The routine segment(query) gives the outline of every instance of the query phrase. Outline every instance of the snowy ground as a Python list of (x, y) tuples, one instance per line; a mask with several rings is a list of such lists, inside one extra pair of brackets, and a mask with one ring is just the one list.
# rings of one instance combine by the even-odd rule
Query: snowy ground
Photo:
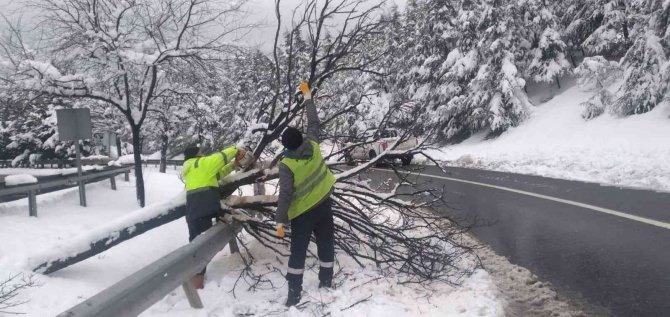
[(581, 117), (582, 109), (579, 104), (593, 95), (575, 86), (570, 86), (546, 102), (538, 104), (527, 121), (492, 140), (483, 140), (483, 135), (477, 135), (457, 145), (450, 146), (433, 155), (442, 160), (450, 161), (452, 165), (522, 173), (624, 186), (639, 187), (662, 191), (670, 191), (670, 143), (668, 139), (670, 132), (670, 104), (666, 103), (660, 105), (651, 112), (622, 119), (606, 114), (590, 121), (584, 121)]
[[(252, 313), (259, 315), (301, 316), (324, 315), (328, 313), (333, 316), (504, 316), (505, 303), (492, 278), (486, 271), (480, 270), (466, 279), (460, 288), (441, 283), (426, 285), (398, 285), (394, 276), (384, 277), (372, 268), (360, 268), (344, 256), (339, 256), (336, 279), (337, 289), (329, 291), (317, 289), (317, 274), (311, 270), (305, 274), (305, 304), (299, 309), (286, 310), (283, 305), (286, 289), (281, 271), (285, 271), (286, 258), (276, 256), (247, 237), (243, 237), (256, 258), (255, 272), (265, 272), (276, 288), (262, 288), (252, 292), (242, 283), (236, 290), (236, 299), (230, 291), (243, 265), (239, 257), (228, 253), (227, 249), (217, 255), (209, 267), (206, 288), (200, 293), (206, 308), (198, 311), (190, 308), (181, 289), (176, 290), (145, 312), (142, 316), (231, 316), (235, 314)], [(56, 248), (126, 215), (136, 207), (133, 183), (117, 182), (119, 191), (111, 191), (107, 181), (88, 185), (89, 208), (78, 207), (76, 190), (71, 189), (38, 196), (39, 218), (27, 217), (27, 200), (0, 204), (0, 271), (5, 276), (18, 273), (30, 273), (30, 263)], [(17, 300), (29, 301), (13, 310), (31, 316), (53, 316), (76, 304), (188, 242), (185, 222), (180, 219), (121, 244), (97, 256), (50, 275), (35, 275), (39, 285), (23, 291)], [(183, 186), (176, 175), (150, 172), (146, 174), (148, 204), (167, 202), (182, 191)]]

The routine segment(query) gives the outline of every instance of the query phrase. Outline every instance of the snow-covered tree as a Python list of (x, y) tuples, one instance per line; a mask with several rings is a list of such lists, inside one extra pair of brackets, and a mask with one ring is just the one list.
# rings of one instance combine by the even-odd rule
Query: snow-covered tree
[(584, 41), (582, 45), (588, 54), (593, 55), (604, 55), (610, 57), (615, 57), (620, 56), (627, 50), (630, 45), (629, 24), (626, 9), (626, 1), (620, 0), (597, 0), (592, 2), (593, 10), (591, 13), (593, 20), (599, 22), (597, 27)]
[(11, 80), (23, 89), (60, 97), (95, 100), (114, 106), (124, 116), (131, 131), (134, 151), (137, 200), (142, 207), (145, 203), (143, 177), (141, 163), (141, 146), (142, 128), (148, 112), (164, 92), (173, 88), (165, 73), (172, 71), (169, 65), (172, 60), (188, 61), (193, 68), (207, 68), (209, 61), (220, 57), (229, 50), (230, 45), (223, 41), (229, 33), (239, 27), (232, 18), (244, 1), (237, 1), (226, 4), (207, 0), (167, 0), (158, 2), (151, 0), (124, 1), (100, 0), (45, 0), (36, 3), (34, 7), (40, 17), (36, 31), (44, 34), (45, 42), (36, 49), (30, 49), (22, 43), (5, 42), (3, 46), (22, 48), (19, 52), (11, 57), (16, 71)]
[(622, 73), (618, 62), (610, 61), (601, 56), (586, 57), (580, 65), (576, 68), (574, 72), (578, 77), (578, 83), (580, 87), (586, 90), (599, 90), (605, 88), (619, 78)]
[(670, 81), (668, 66), (667, 44), (663, 44), (661, 39), (652, 32), (648, 32), (645, 36), (636, 40), (633, 46), (627, 53), (622, 62), (624, 69), (624, 84), (619, 91), (621, 95), (614, 106), (615, 113), (622, 115), (640, 114), (652, 110), (656, 105), (662, 101), (668, 90), (668, 81)]
[(528, 73), (531, 78), (538, 82), (548, 82), (555, 81), (560, 89), (560, 77), (571, 71), (572, 67), (566, 56), (566, 46), (557, 31), (552, 28), (546, 28), (542, 34), (537, 47), (531, 51), (532, 58), (528, 67)]
[(614, 101), (614, 96), (609, 90), (605, 89), (601, 89), (593, 96), (586, 101), (580, 104), (583, 109), (581, 116), (586, 120), (590, 120), (596, 118), (604, 113), (610, 108)]
[(646, 29), (645, 33), (637, 37), (633, 45), (628, 51), (621, 62), (624, 73), (624, 82), (619, 91), (619, 97), (614, 105), (613, 111), (620, 115), (627, 115), (644, 113), (650, 111), (665, 98), (670, 86), (670, 1), (648, 0), (640, 3), (647, 14)]
[(497, 135), (510, 127), (518, 125), (526, 116), (528, 110), (531, 105), (524, 91), (525, 81), (521, 76), (515, 64), (514, 31), (511, 18), (506, 14), (509, 8), (496, 1), (488, 1), (484, 2), (484, 11), (478, 25), (479, 30), (483, 33), (478, 44), (478, 49), (483, 58), (474, 79), (469, 85), (469, 94), (467, 99), (462, 100), (469, 110), (469, 126), (472, 131), (487, 129), (491, 135)]
[(622, 56), (631, 44), (631, 39), (635, 37), (630, 35), (634, 19), (632, 19), (628, 1), (618, 0), (570, 0), (561, 2), (560, 9), (556, 11), (561, 14), (563, 24), (565, 28), (563, 33), (570, 48), (582, 50), (585, 55), (602, 55), (608, 58), (613, 58)]
[(578, 77), (578, 83), (582, 89), (595, 91), (595, 95), (581, 105), (584, 109), (582, 113), (582, 117), (587, 120), (592, 119), (610, 110), (615, 100), (614, 95), (608, 90), (608, 86), (621, 76), (621, 70), (617, 62), (606, 60), (603, 56), (586, 57), (581, 64), (575, 69), (575, 73)]

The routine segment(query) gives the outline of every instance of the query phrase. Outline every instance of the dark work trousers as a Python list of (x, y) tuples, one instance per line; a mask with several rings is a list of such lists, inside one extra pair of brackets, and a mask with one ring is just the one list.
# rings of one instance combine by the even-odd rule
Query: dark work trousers
[(311, 210), (299, 216), (291, 221), (291, 242), (290, 249), (291, 253), (289, 259), (287, 277), (290, 289), (299, 293), (302, 289), (303, 275), (307, 250), (310, 240), (311, 234), (314, 233), (317, 245), (317, 253), (320, 261), (319, 278), (320, 281), (331, 281), (333, 277), (334, 259), (334, 229), (332, 209), (332, 200), (327, 197), (324, 201)]
[[(187, 205), (186, 218), (189, 234), (189, 242), (213, 226), (213, 219), (222, 215), (221, 211), (218, 188), (211, 187), (210, 190), (198, 191), (194, 193), (187, 193)], [(199, 274), (205, 275), (206, 268), (204, 268)]]

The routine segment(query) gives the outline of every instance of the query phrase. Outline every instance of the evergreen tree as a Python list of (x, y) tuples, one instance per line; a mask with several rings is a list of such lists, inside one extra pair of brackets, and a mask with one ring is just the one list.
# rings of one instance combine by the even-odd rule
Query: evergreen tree
[(561, 40), (559, 33), (552, 28), (547, 28), (541, 35), (539, 43), (537, 47), (531, 51), (530, 57), (532, 58), (527, 72), (532, 79), (539, 82), (548, 82), (555, 81), (560, 89), (560, 79), (559, 78), (565, 74), (570, 72), (571, 66), (566, 57), (566, 44)]
[(515, 48), (513, 21), (509, 14), (510, 8), (502, 1), (492, 0), (485, 0), (483, 17), (479, 22), (478, 28), (482, 34), (478, 47), (480, 55), (484, 56), (476, 76), (469, 86), (470, 93), (466, 101), (470, 114), (468, 119), (471, 132), (487, 128), (490, 135), (498, 135), (510, 127), (518, 125), (527, 115), (528, 109), (531, 105), (523, 89), (525, 82), (521, 77), (515, 64), (514, 52)]
[(669, 89), (670, 73), (670, 1), (650, 0), (644, 2), (648, 17), (646, 32), (643, 36), (639, 36), (631, 48), (622, 59), (621, 64), (624, 69), (624, 82), (619, 91), (620, 98), (614, 103), (614, 112), (620, 115), (642, 114), (651, 110), (662, 101)]

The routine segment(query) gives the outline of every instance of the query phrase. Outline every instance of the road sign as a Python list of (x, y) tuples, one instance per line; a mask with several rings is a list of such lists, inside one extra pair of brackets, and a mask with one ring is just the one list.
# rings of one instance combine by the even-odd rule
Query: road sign
[(90, 110), (86, 108), (80, 108), (76, 109), (56, 109), (59, 138), (62, 141), (75, 141), (76, 158), (77, 164), (79, 184), (80, 205), (86, 207), (85, 181), (81, 181), (82, 177), (82, 166), (79, 140), (90, 139), (93, 137), (92, 132), (92, 125), (90, 115)]
[(57, 121), (59, 137), (60, 141), (73, 141), (87, 139), (92, 139), (92, 125), (90, 115), (90, 110), (85, 108), (79, 108), (77, 109), (60, 109), (56, 110), (57, 116)]

